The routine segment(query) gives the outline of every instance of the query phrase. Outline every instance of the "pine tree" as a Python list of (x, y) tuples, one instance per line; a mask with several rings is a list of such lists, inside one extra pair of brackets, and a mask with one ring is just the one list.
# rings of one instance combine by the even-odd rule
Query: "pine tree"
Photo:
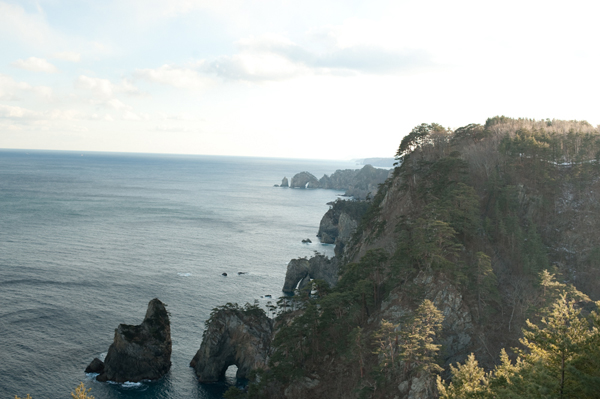
[(448, 386), (443, 382), (440, 376), (437, 377), (437, 385), (440, 399), (479, 399), (486, 398), (491, 392), (489, 386), (489, 374), (482, 368), (478, 364), (473, 353), (471, 353), (463, 365), (457, 364), (456, 368), (450, 364), (450, 369), (452, 373), (452, 381)]
[(402, 341), (401, 347), (403, 360), (405, 365), (405, 371), (415, 369), (430, 372), (438, 372), (443, 370), (437, 363), (435, 358), (441, 346), (440, 344), (434, 344), (435, 335), (440, 331), (444, 316), (429, 299), (425, 299), (416, 311), (412, 320), (401, 333)]

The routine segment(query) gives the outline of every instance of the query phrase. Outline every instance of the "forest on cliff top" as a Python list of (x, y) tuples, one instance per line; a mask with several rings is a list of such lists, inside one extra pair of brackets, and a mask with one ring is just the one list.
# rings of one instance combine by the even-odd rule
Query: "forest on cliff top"
[(493, 117), (483, 125), (471, 124), (453, 131), (436, 124), (419, 124), (402, 141), (396, 153), (397, 167), (372, 200), (351, 241), (344, 247), (339, 283), (332, 288), (319, 280), (293, 298), (280, 300), (269, 370), (261, 370), (246, 394), (232, 389), (226, 396), (247, 395), (251, 397), (380, 398), (596, 398), (600, 389), (600, 321), (594, 301), (600, 299), (600, 237), (595, 233), (600, 225), (600, 131), (586, 122)]

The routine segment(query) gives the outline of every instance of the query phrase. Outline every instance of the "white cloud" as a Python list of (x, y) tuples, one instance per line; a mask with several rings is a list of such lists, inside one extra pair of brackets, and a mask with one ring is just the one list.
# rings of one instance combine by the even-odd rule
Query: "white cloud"
[(9, 76), (7, 75), (0, 74), (0, 100), (17, 101), (22, 100), (24, 96), (32, 93), (44, 99), (50, 99), (53, 93), (52, 89), (47, 86), (33, 86), (24, 82), (18, 82)]
[(66, 52), (57, 52), (52, 54), (51, 57), (57, 59), (73, 62), (80, 62), (81, 58), (81, 54), (76, 52), (64, 51)]
[[(359, 73), (380, 74), (394, 74), (405, 73), (418, 68), (434, 66), (429, 55), (425, 50), (405, 49), (392, 49), (384, 48), (376, 44), (362, 43), (340, 46), (331, 32), (321, 33), (326, 46), (321, 46), (321, 51), (315, 51), (295, 43), (286, 37), (275, 35), (266, 35), (243, 39), (237, 42), (240, 52), (232, 56), (224, 56), (206, 64), (202, 69), (205, 73), (213, 73), (225, 79), (257, 81), (268, 80), (284, 80), (308, 73), (341, 75), (352, 76)], [(320, 37), (313, 32), (309, 32), (309, 37)]]
[(0, 118), (15, 119), (38, 119), (39, 115), (38, 113), (28, 109), (16, 106), (9, 106), (0, 104)]
[(136, 69), (133, 76), (160, 84), (168, 85), (180, 88), (200, 89), (208, 86), (211, 80), (201, 75), (197, 70), (190, 68), (173, 66), (171, 65), (164, 65), (155, 69)]
[(12, 63), (11, 65), (18, 68), (27, 70), (31, 71), (51, 73), (59, 72), (57, 68), (46, 60), (44, 59), (33, 57), (31, 57), (25, 60), (20, 59)]
[(29, 14), (20, 6), (0, 2), (0, 37), (5, 36), (13, 39), (17, 38), (37, 45), (41, 45), (55, 41), (56, 38), (46, 21), (42, 13), (34, 14)]
[(168, 125), (156, 125), (154, 129), (155, 131), (164, 132), (190, 132), (193, 130), (187, 127)]
[(118, 93), (124, 93), (130, 95), (140, 95), (142, 94), (140, 90), (128, 81), (124, 80), (119, 84), (113, 84), (110, 80), (106, 79), (90, 77), (81, 74), (75, 81), (74, 85), (76, 89), (88, 90), (95, 94), (95, 96), (104, 99), (111, 98)]

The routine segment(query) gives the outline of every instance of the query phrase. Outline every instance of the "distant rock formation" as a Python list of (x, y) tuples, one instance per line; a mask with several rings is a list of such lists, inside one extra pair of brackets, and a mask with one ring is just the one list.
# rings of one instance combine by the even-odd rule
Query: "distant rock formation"
[(85, 372), (100, 372), (96, 379), (101, 382), (110, 381), (121, 382), (138, 382), (142, 380), (152, 380), (159, 379), (167, 373), (172, 365), (170, 360), (172, 348), (169, 317), (165, 305), (156, 298), (150, 301), (144, 320), (141, 325), (132, 325), (120, 324), (115, 331), (114, 342), (110, 346), (104, 362), (95, 358)]
[(297, 174), (291, 179), (290, 187), (295, 188), (320, 188), (329, 189), (346, 190), (345, 196), (352, 196), (357, 199), (365, 199), (370, 193), (372, 197), (377, 193), (378, 186), (386, 180), (390, 173), (389, 169), (377, 169), (370, 165), (366, 165), (361, 169), (353, 170), (349, 169), (336, 171), (331, 176), (325, 175), (319, 180), (313, 175), (305, 171)]
[(360, 164), (365, 165), (369, 164), (376, 167), (392, 168), (398, 161), (396, 158), (364, 158), (366, 159), (356, 160), (356, 161), (362, 163)]
[(194, 370), (200, 382), (216, 382), (223, 378), (228, 367), (234, 364), (238, 368), (236, 378), (246, 378), (251, 370), (267, 367), (268, 360), (273, 330), (273, 323), (261, 308), (249, 306), (243, 308), (229, 304), (219, 308), (211, 316), (203, 336), (202, 344), (190, 364)]
[(292, 188), (320, 188), (320, 184), (315, 176), (308, 172), (304, 171), (294, 175), (291, 181), (290, 186)]
[(336, 257), (330, 259), (324, 255), (319, 254), (309, 259), (301, 258), (297, 259), (293, 259), (288, 263), (284, 285), (282, 291), (288, 293), (293, 293), (296, 288), (301, 289), (305, 287), (311, 279), (320, 279), (325, 281), (332, 287), (336, 285), (338, 279), (339, 267), (339, 263)]
[(287, 177), (284, 177), (281, 182), (280, 187), (289, 187), (289, 183)]

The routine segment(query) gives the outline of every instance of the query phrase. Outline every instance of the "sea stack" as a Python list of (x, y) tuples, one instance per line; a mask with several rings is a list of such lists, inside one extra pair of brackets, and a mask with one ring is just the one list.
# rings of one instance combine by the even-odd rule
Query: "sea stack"
[(201, 347), (191, 361), (190, 365), (194, 370), (200, 382), (216, 382), (223, 378), (227, 369), (231, 364), (238, 367), (236, 378), (248, 378), (249, 373), (253, 370), (267, 368), (273, 330), (273, 323), (261, 308), (251, 306), (243, 308), (229, 304), (220, 308), (211, 315), (207, 328), (204, 332)]
[(97, 377), (97, 381), (132, 382), (138, 382), (142, 380), (155, 380), (160, 378), (168, 372), (171, 366), (172, 341), (171, 341), (169, 316), (165, 306), (160, 300), (155, 298), (149, 302), (148, 308), (143, 322), (139, 325), (132, 325), (120, 324), (115, 331), (114, 341), (110, 346), (102, 368), (100, 359), (94, 359), (85, 372), (101, 372)]
[(287, 178), (288, 177), (284, 177), (282, 180), (280, 187), (289, 187), (289, 182)]

